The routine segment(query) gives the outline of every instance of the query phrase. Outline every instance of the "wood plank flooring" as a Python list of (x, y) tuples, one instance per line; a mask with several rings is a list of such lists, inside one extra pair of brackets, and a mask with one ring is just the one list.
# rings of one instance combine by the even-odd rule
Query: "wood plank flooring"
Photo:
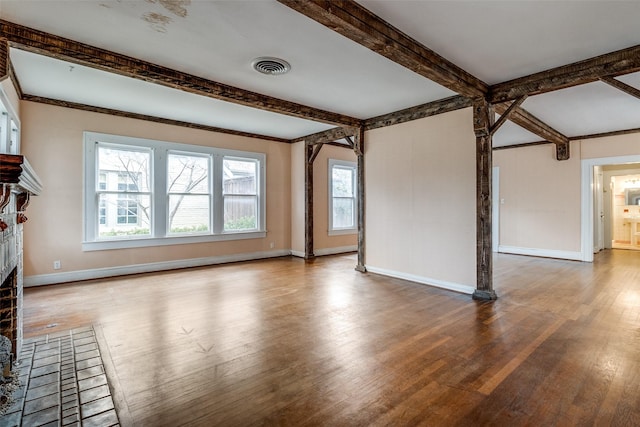
[(597, 255), (594, 264), (499, 254), (494, 259), (494, 284), (500, 299), (491, 303), (475, 302), (468, 296), (408, 282), (354, 271), (354, 255), (317, 258), (312, 264), (295, 257), (25, 289), (25, 336), (34, 336), (93, 324), (102, 337), (112, 370), (114, 394), (123, 425), (150, 426), (212, 426), (293, 425), (297, 426), (442, 425), (536, 425), (640, 425), (640, 252), (609, 250)]

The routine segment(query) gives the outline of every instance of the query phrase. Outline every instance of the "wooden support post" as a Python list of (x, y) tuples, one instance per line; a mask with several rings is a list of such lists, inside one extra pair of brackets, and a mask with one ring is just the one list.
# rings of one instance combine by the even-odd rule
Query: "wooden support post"
[(556, 143), (556, 159), (559, 161), (568, 160), (570, 157), (570, 141), (565, 141), (567, 142)]
[(2, 81), (8, 77), (10, 73), (9, 50), (9, 46), (7, 38), (0, 37), (0, 81)]
[(358, 256), (356, 270), (360, 272), (366, 272), (365, 255), (365, 196), (364, 145), (364, 127), (360, 127), (354, 135), (353, 146), (355, 152), (357, 156), (357, 215), (358, 237)]
[(477, 225), (477, 280), (476, 289), (472, 296), (474, 300), (494, 300), (498, 297), (493, 289), (492, 276), (492, 207), (491, 203), (492, 175), (492, 140), (491, 129), (495, 115), (492, 107), (485, 98), (475, 98), (473, 102), (473, 109), (474, 131), (476, 138), (476, 169)]
[(314, 258), (314, 243), (313, 239), (314, 227), (313, 202), (313, 170), (314, 160), (322, 146), (320, 143), (315, 150), (313, 145), (305, 143), (305, 260), (310, 260)]

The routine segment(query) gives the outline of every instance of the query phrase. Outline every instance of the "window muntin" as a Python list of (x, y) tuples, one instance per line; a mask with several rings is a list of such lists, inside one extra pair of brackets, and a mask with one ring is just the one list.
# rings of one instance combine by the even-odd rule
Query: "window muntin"
[[(257, 238), (266, 238), (265, 199), (265, 154), (134, 138), (89, 132), (85, 132), (85, 225), (83, 250), (95, 250)], [(121, 155), (121, 167), (99, 168), (100, 147), (121, 150), (129, 156)], [(145, 166), (136, 156), (138, 152), (147, 153), (149, 161)], [(110, 232), (113, 225), (120, 233)], [(99, 234), (106, 227), (110, 233)], [(227, 175), (223, 174), (226, 159)]]
[(329, 161), (329, 233), (339, 234), (342, 233), (351, 233), (356, 231), (357, 225), (356, 215), (357, 211), (356, 186), (356, 174), (357, 166), (354, 162), (350, 162), (331, 159)]

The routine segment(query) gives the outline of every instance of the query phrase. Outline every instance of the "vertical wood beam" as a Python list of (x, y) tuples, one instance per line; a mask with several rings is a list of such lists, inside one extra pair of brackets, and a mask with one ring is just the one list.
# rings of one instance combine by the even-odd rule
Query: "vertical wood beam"
[(8, 77), (10, 73), (9, 50), (9, 46), (7, 38), (0, 37), (0, 81), (4, 80)]
[(305, 142), (305, 260), (310, 260), (314, 258), (314, 238), (313, 240), (314, 228), (313, 199), (313, 169), (315, 157), (317, 156), (322, 146), (322, 144), (314, 146)]
[(360, 272), (366, 272), (365, 255), (365, 188), (364, 140), (364, 127), (359, 127), (354, 136), (353, 143), (353, 147), (357, 157), (357, 216), (358, 238), (358, 252), (356, 270)]
[(491, 129), (495, 115), (492, 107), (485, 98), (475, 98), (473, 102), (473, 111), (474, 131), (476, 138), (476, 186), (477, 208), (476, 216), (477, 228), (477, 278), (476, 289), (473, 294), (473, 300), (494, 300), (498, 297), (493, 289), (492, 275), (493, 271), (492, 264), (492, 211), (491, 198), (492, 182), (492, 140)]

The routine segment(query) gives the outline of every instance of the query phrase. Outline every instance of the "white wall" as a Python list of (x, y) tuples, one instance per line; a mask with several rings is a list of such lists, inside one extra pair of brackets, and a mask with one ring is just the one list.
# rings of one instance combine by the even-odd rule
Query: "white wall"
[(366, 267), (371, 271), (471, 293), (476, 287), (476, 193), (475, 138), (472, 127), (472, 110), (469, 108), (453, 112), (365, 132), (366, 209), (367, 215), (366, 238)]

